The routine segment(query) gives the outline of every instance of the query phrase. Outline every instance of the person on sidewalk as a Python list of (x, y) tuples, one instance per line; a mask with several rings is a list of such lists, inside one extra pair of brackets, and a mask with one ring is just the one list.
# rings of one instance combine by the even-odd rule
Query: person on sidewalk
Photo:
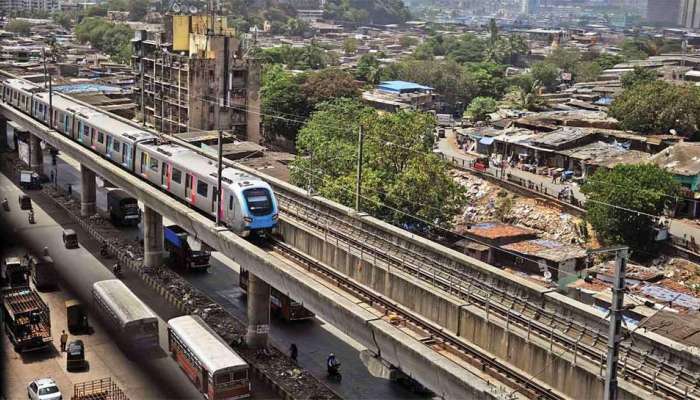
[(298, 349), (295, 343), (292, 343), (290, 346), (290, 357), (292, 360), (292, 361), (296, 363), (297, 361), (298, 353)]
[(61, 352), (65, 352), (66, 346), (68, 340), (68, 336), (64, 329), (60, 337)]

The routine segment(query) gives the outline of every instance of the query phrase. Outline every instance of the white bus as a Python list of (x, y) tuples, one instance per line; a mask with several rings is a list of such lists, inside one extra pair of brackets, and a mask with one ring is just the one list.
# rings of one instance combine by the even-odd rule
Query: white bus
[(94, 283), (92, 290), (94, 304), (106, 321), (112, 325), (117, 331), (118, 337), (129, 350), (145, 350), (158, 347), (159, 343), (158, 336), (158, 320), (154, 312), (132, 293), (124, 283), (117, 279), (112, 279)]
[(208, 400), (229, 400), (245, 398), (250, 396), (249, 365), (217, 335), (200, 317), (187, 315), (171, 319), (168, 323), (169, 350), (174, 358), (197, 388)]

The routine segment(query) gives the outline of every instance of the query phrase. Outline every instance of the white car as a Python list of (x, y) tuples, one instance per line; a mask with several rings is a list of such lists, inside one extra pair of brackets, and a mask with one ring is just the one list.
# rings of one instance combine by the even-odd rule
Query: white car
[(41, 378), (43, 379), (38, 379), (30, 383), (27, 388), (28, 392), (28, 398), (31, 400), (62, 400), (62, 395), (58, 387), (53, 379), (49, 378)]

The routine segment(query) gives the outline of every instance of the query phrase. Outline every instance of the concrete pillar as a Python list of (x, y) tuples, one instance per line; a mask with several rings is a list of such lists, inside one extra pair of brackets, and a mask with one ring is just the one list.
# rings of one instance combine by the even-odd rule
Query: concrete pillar
[(41, 141), (37, 136), (30, 134), (30, 168), (35, 172), (42, 176), (44, 175), (43, 166), (43, 153), (40, 145)]
[(248, 276), (247, 301), (247, 315), (248, 321), (246, 337), (246, 344), (251, 348), (263, 348), (268, 346), (268, 340), (270, 317), (270, 285), (255, 275), (249, 272)]
[(163, 237), (163, 229), (162, 216), (152, 209), (144, 205), (144, 216), (143, 220), (144, 238), (144, 266), (153, 268), (161, 266), (164, 248)]
[(96, 176), (94, 172), (81, 164), (81, 215), (84, 217), (93, 216), (96, 212)]

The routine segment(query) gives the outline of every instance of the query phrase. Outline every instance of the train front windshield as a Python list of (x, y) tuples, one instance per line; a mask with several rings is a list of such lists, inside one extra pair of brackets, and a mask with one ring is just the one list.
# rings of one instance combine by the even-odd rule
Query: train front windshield
[(245, 190), (243, 193), (251, 213), (255, 216), (261, 216), (270, 214), (272, 212), (273, 204), (269, 191), (267, 189), (259, 188)]

